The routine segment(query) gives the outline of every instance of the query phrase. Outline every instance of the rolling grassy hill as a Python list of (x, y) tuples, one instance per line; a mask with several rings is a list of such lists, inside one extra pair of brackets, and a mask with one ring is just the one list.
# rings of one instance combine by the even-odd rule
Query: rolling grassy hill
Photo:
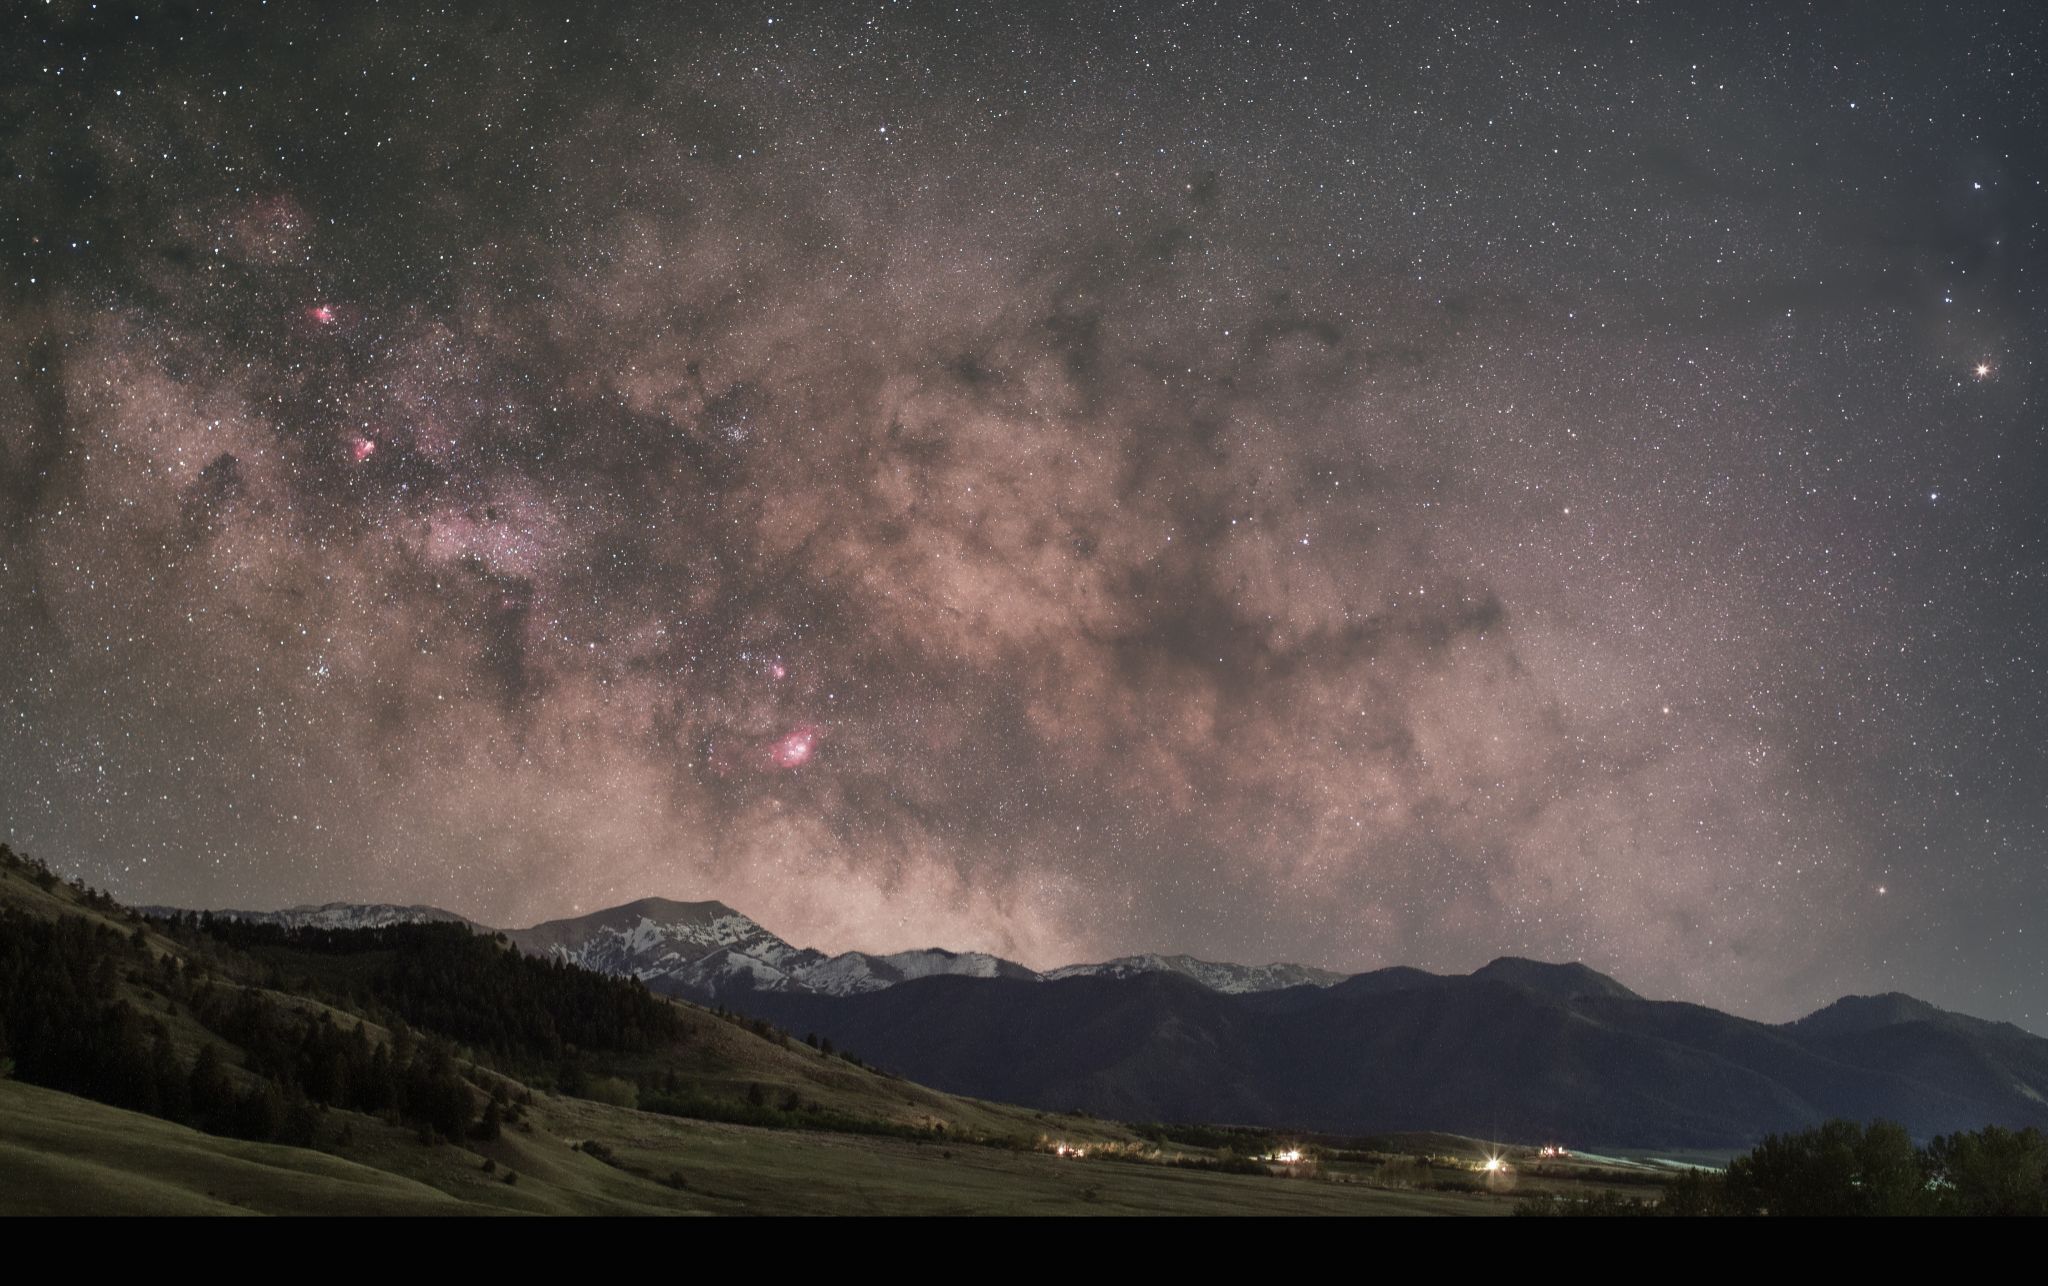
[[(0, 1079), (0, 1215), (41, 1214), (1068, 1214), (1501, 1215), (1513, 1209), (1507, 1197), (1265, 1178), (1152, 1165), (1076, 1162), (1041, 1153), (964, 1146), (951, 1148), (869, 1136), (761, 1129), (664, 1117), (566, 1097), (544, 1100), (535, 1133), (464, 1147), (423, 1148), (408, 1137), (362, 1140), (353, 1149), (299, 1148), (226, 1139), (55, 1091)], [(582, 1148), (596, 1139), (609, 1160)]]

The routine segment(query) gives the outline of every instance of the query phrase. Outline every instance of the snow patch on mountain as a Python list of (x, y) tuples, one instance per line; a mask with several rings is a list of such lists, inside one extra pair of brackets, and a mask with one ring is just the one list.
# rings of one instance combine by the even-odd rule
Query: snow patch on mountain
[(1168, 972), (1183, 975), (1215, 991), (1232, 994), (1272, 991), (1299, 986), (1329, 987), (1347, 975), (1312, 967), (1285, 963), (1250, 966), (1201, 960), (1190, 956), (1146, 953), (1093, 964), (1068, 965), (1039, 975), (1048, 980), (1076, 977), (1128, 977), (1147, 973)]
[(945, 975), (984, 978), (1009, 977), (1035, 979), (1038, 975), (1024, 966), (983, 952), (958, 953), (938, 948), (932, 948), (877, 955), (856, 951), (830, 957), (802, 971), (797, 978), (804, 989), (822, 994), (849, 995), (880, 990), (912, 979)]
[(511, 941), (529, 952), (610, 974), (635, 976), (658, 990), (713, 997), (738, 991), (801, 992), (842, 996), (876, 991), (913, 978), (952, 973), (975, 977), (1037, 976), (1021, 966), (991, 955), (930, 949), (882, 955), (851, 951), (834, 956), (792, 945), (748, 917), (718, 903), (675, 903), (651, 899), (625, 907), (510, 932)]

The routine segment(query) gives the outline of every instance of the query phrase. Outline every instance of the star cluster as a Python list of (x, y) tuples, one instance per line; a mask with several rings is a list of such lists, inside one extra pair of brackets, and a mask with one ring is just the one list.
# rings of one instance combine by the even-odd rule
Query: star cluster
[(651, 895), (722, 899), (807, 945), (989, 949), (1039, 966), (1154, 948), (1232, 960), (1469, 968), (1501, 953), (1583, 959), (1641, 989), (1781, 1019), (1843, 992), (1896, 989), (2048, 1031), (2048, 698), (2041, 633), (2048, 460), (2035, 375), (2043, 326), (2043, 19), (2019, 8), (1703, 9), (1229, 5), (191, 6), (54, 3), (6, 18), (0, 204), (0, 829), (11, 844), (132, 900), (201, 905), (420, 900), (507, 925)]

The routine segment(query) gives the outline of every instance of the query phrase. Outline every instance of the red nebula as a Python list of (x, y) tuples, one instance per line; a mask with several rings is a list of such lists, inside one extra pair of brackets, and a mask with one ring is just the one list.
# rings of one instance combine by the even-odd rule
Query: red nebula
[(822, 735), (819, 728), (806, 724), (793, 728), (770, 747), (769, 758), (774, 767), (784, 770), (794, 770), (803, 766), (813, 757)]
[(779, 681), (787, 677), (788, 672), (785, 665), (778, 661), (770, 664), (769, 673), (771, 679)]
[(305, 311), (306, 317), (317, 325), (325, 327), (333, 325), (338, 319), (337, 310), (331, 305), (323, 303), (308, 307)]
[(358, 463), (364, 462), (376, 452), (377, 444), (373, 439), (362, 436), (356, 436), (350, 440), (349, 448), (352, 459)]

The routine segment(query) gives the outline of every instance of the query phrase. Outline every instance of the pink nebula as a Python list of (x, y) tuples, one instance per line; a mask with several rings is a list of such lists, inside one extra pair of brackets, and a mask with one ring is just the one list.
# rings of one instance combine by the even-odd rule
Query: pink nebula
[(351, 439), (349, 446), (351, 457), (356, 463), (362, 463), (372, 456), (377, 450), (377, 444), (373, 439), (363, 436), (356, 436)]
[(813, 757), (821, 736), (820, 730), (815, 726), (806, 724), (793, 728), (771, 746), (769, 753), (770, 762), (776, 767), (785, 770), (792, 770), (802, 767)]

